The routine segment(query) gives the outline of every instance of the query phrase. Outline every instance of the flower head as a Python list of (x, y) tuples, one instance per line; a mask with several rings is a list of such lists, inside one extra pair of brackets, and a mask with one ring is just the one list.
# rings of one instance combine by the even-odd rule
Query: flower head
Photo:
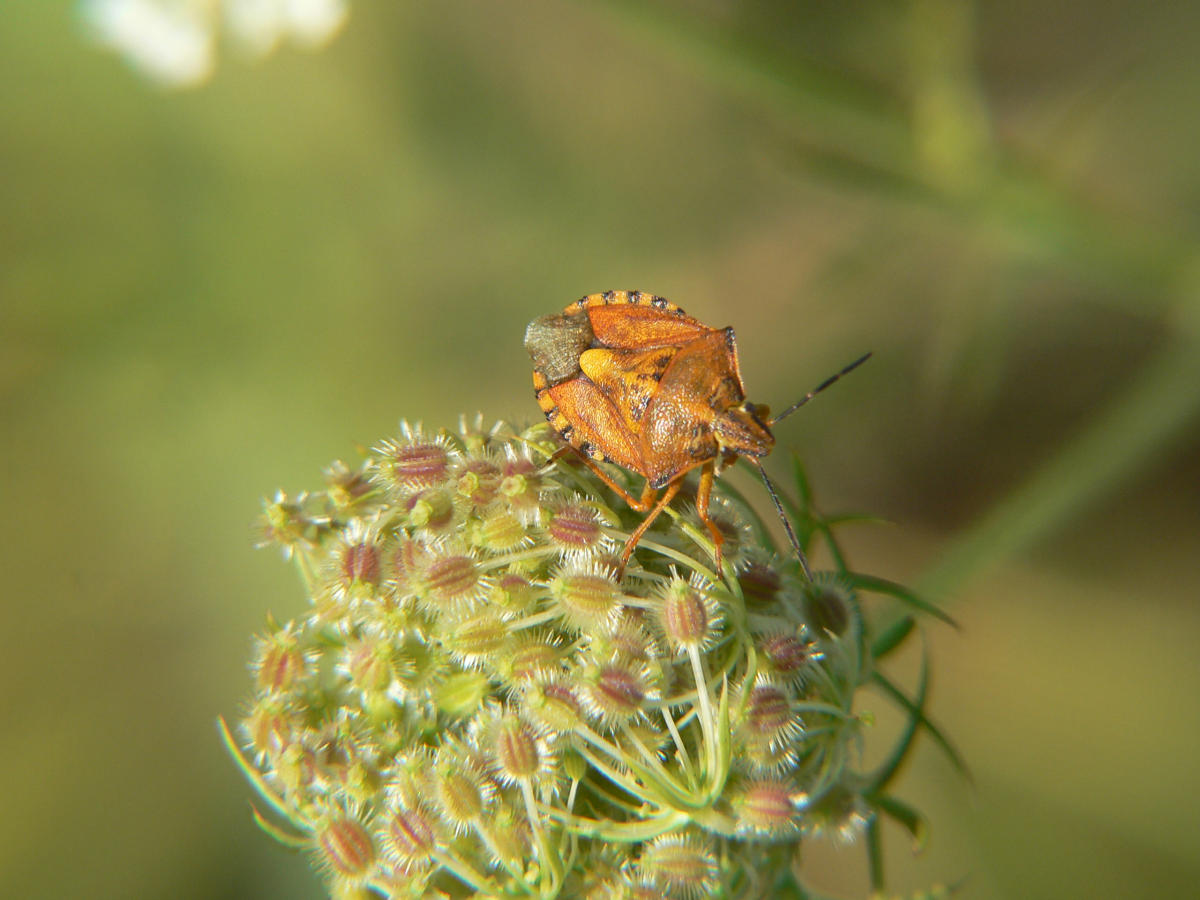
[(867, 670), (860, 663), (861, 608), (849, 578), (824, 574), (804, 583), (793, 561), (752, 544), (753, 529), (717, 496), (731, 577), (715, 581), (704, 528), (677, 528), (663, 515), (622, 576), (611, 558), (642, 519), (588, 469), (550, 460), (556, 449), (543, 426), (520, 432), (475, 421), (454, 434), (407, 425), (372, 449), (360, 466), (332, 465), (323, 494), (279, 495), (268, 505), (261, 534), (297, 559), (312, 594), (308, 613), (282, 626), (272, 622), (254, 647), (254, 694), (242, 725), (246, 769), (309, 844), (334, 893), (407, 897), (528, 896), (673, 900), (744, 896), (787, 876), (789, 854), (779, 848), (821, 834), (853, 836), (873, 810), (849, 764), (860, 736), (852, 703)]

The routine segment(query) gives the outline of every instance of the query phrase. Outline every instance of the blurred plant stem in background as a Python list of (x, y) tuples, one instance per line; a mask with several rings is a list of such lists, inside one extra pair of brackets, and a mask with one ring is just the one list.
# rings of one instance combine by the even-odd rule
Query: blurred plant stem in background
[(921, 173), (930, 184), (936, 185), (947, 195), (968, 195), (977, 190), (989, 173), (991, 162), (990, 131), (985, 103), (976, 76), (974, 60), (974, 4), (958, 0), (911, 0), (911, 12), (906, 36), (911, 80), (909, 90), (915, 151)]
[(675, 52), (723, 89), (761, 105), (803, 137), (796, 139), (798, 165), (819, 168), (848, 187), (891, 192), (912, 203), (938, 206), (973, 228), (1010, 231), (1018, 247), (1034, 248), (1091, 282), (1128, 288), (1139, 304), (1132, 312), (1164, 320), (1176, 335), (1107, 407), (1097, 411), (1086, 428), (950, 545), (943, 559), (920, 582), (920, 589), (938, 598), (950, 593), (983, 567), (1031, 545), (1110, 492), (1171, 445), (1200, 412), (1200, 389), (1180, 390), (1180, 385), (1200, 385), (1200, 336), (1195, 272), (1200, 263), (1194, 239), (1124, 218), (1078, 196), (1054, 180), (1045, 161), (1027, 159), (991, 139), (985, 103), (976, 81), (972, 4), (945, 0), (909, 0), (906, 39), (911, 76), (903, 105), (869, 93), (834, 72), (809, 68), (800, 60), (665, 5), (616, 0), (603, 3), (638, 39)]
[(966, 10), (972, 5), (943, 0), (913, 0), (909, 31), (912, 94), (903, 101), (873, 93), (833, 71), (808, 67), (803, 61), (691, 16), (671, 13), (666, 6), (621, 0), (602, 0), (636, 37), (686, 58), (717, 85), (766, 107), (777, 119), (802, 134), (796, 141), (798, 161), (838, 178), (843, 185), (877, 191), (886, 187), (912, 202), (934, 205), (961, 216), (977, 228), (998, 227), (1016, 232), (1021, 245), (1049, 249), (1061, 262), (1106, 280), (1154, 286), (1159, 309), (1170, 305), (1178, 279), (1196, 260), (1195, 241), (1134, 224), (1073, 195), (1038, 168), (1046, 163), (1021, 157), (1000, 144), (987, 143), (986, 109), (969, 63), (973, 36)]
[(1106, 408), (1098, 413), (1088, 427), (975, 523), (951, 542), (940, 561), (921, 577), (918, 589), (932, 597), (948, 596), (960, 588), (972, 574), (1015, 553), (1027, 550), (1095, 502), (1169, 445), (1195, 417), (1199, 392), (1180, 389), (1180, 385), (1200, 385), (1200, 355), (1194, 342), (1179, 339), (1148, 363)]
[[(1194, 343), (1178, 341), (1148, 364), (1105, 410), (1101, 411), (1083, 432), (942, 549), (941, 558), (919, 578), (915, 589), (925, 596), (950, 600), (973, 576), (1019, 552), (1028, 550), (1101, 498), (1177, 438), (1196, 413), (1197, 393), (1180, 389), (1180, 385), (1200, 385), (1200, 356)], [(917, 625), (911, 616), (904, 615), (881, 629), (874, 652), (882, 657)]]

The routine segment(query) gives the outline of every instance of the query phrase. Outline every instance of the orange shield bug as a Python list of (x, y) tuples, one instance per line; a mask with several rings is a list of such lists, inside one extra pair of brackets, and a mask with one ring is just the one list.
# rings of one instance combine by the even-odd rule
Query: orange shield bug
[[(701, 469), (696, 500), (697, 512), (713, 539), (717, 568), (720, 572), (723, 536), (708, 512), (714, 477), (741, 456), (757, 466), (806, 575), (810, 575), (805, 556), (760, 461), (776, 443), (770, 428), (869, 357), (868, 353), (828, 379), (773, 419), (767, 407), (746, 401), (733, 328), (714, 329), (701, 323), (664, 298), (638, 291), (610, 291), (583, 297), (559, 313), (538, 318), (526, 328), (525, 345), (533, 361), (533, 381), (538, 402), (552, 428), (579, 453), (592, 471), (644, 518), (625, 544), (621, 557), (622, 570), (647, 529), (678, 492), (688, 471)], [(601, 461), (617, 464), (647, 479), (640, 498), (632, 495), (597, 464)]]

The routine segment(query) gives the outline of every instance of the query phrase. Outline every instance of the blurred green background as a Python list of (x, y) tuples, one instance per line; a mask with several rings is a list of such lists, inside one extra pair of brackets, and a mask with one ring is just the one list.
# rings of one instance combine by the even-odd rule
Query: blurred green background
[[(800, 451), (825, 508), (873, 511), (897, 524), (845, 530), (856, 568), (913, 584), (948, 604), (964, 628), (931, 627), (935, 715), (959, 744), (976, 777), (968, 786), (926, 742), (900, 793), (931, 816), (931, 844), (915, 859), (898, 831), (887, 833), (893, 890), (967, 878), (964, 897), (1192, 897), (1200, 880), (1200, 240), (1200, 4), (919, 0), (846, 4), (711, 0), (353, 3), (346, 30), (319, 54), (286, 49), (256, 65), (226, 53), (210, 83), (181, 93), (159, 90), (90, 40), (73, 3), (12, 0), (0, 11), (0, 442), (5, 631), (0, 894), (13, 897), (322, 897), (319, 880), (249, 821), (250, 790), (221, 748), (213, 720), (239, 713), (251, 637), (270, 611), (287, 619), (305, 602), (293, 572), (272, 552), (254, 552), (250, 527), (264, 494), (320, 487), (320, 468), (393, 431), (400, 416), (453, 426), (460, 412), (534, 421), (523, 324), (588, 292), (627, 287), (662, 293), (711, 325), (736, 325), (750, 399), (781, 407), (867, 348), (876, 358), (779, 429), (780, 444)], [(862, 848), (812, 848), (807, 862), (814, 885), (853, 896), (865, 892)]]

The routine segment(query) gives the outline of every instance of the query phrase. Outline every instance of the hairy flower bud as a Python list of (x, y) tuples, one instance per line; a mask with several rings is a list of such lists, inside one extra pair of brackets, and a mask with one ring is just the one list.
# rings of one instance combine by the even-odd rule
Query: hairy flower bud
[(598, 511), (578, 498), (574, 498), (569, 502), (561, 505), (552, 511), (546, 527), (547, 535), (565, 556), (585, 556), (609, 547)]
[(594, 663), (585, 670), (584, 677), (585, 690), (584, 700), (590, 712), (606, 726), (610, 727), (642, 714), (647, 703), (655, 698), (656, 692), (651, 680), (651, 676), (646, 664), (633, 659), (617, 657), (606, 661)]
[(385, 852), (403, 872), (408, 873), (426, 868), (431, 864), (433, 854), (442, 840), (439, 831), (439, 824), (434, 814), (420, 803), (411, 807), (399, 806), (395, 807), (384, 823), (382, 829), (381, 842)]
[(794, 712), (788, 692), (778, 685), (764, 681), (751, 686), (745, 693), (740, 718), (740, 726), (736, 735), (743, 762), (760, 769), (789, 769), (794, 763), (797, 738), (803, 733), (799, 716)]
[(311, 677), (316, 655), (314, 651), (302, 647), (299, 629), (291, 623), (284, 628), (270, 632), (257, 642), (255, 656), (250, 666), (255, 675), (258, 690), (266, 694), (287, 694)]
[(434, 802), (438, 811), (449, 825), (460, 833), (465, 833), (473, 823), (477, 822), (490, 806), (496, 789), (476, 761), (461, 751), (439, 752), (434, 771)]
[(395, 677), (392, 661), (393, 650), (389, 642), (373, 638), (365, 638), (347, 644), (345, 652), (345, 669), (351, 681), (361, 690), (368, 693), (381, 693), (389, 688)]
[(589, 564), (564, 567), (550, 584), (551, 595), (557, 603), (564, 621), (569, 625), (582, 630), (605, 630), (614, 624), (622, 605), (620, 588), (612, 574), (603, 567)]
[(709, 586), (700, 579), (695, 578), (690, 582), (674, 576), (663, 591), (661, 606), (658, 613), (661, 630), (671, 648), (677, 652), (706, 649), (711, 642), (720, 626), (722, 615)]
[(330, 870), (333, 875), (341, 879), (356, 881), (366, 878), (377, 858), (377, 851), (371, 833), (357, 818), (346, 815), (333, 815), (319, 823), (315, 833), (315, 843), (319, 856), (319, 863)]
[(405, 494), (444, 483), (449, 478), (454, 457), (443, 439), (426, 437), (419, 427), (413, 428), (403, 424), (400, 438), (384, 440), (374, 448), (372, 461), (377, 479), (386, 488), (401, 494)]
[(487, 507), (498, 494), (503, 477), (500, 467), (487, 457), (473, 459), (467, 462), (458, 478), (457, 485), (458, 493), (465, 498), (475, 509), (480, 510)]
[(638, 860), (637, 867), (641, 876), (668, 897), (695, 900), (712, 896), (718, 884), (718, 860), (711, 841), (689, 834), (660, 836), (647, 844)]
[(489, 586), (472, 556), (461, 554), (446, 554), (435, 556), (425, 564), (416, 582), (420, 599), (429, 610), (435, 614), (447, 613), (451, 615), (459, 614), (475, 607), (485, 597)]
[(800, 827), (801, 812), (807, 801), (806, 795), (797, 791), (790, 776), (752, 779), (744, 782), (734, 789), (731, 799), (731, 805), (738, 822), (739, 833), (753, 835), (776, 840), (794, 835)]
[(456, 498), (449, 490), (443, 487), (436, 487), (423, 490), (413, 494), (404, 501), (403, 507), (406, 513), (409, 526), (415, 529), (422, 529), (431, 535), (449, 533), (458, 520)]
[(486, 606), (459, 619), (447, 619), (444, 645), (451, 655), (463, 665), (471, 667), (483, 666), (498, 655), (509, 638), (509, 629), (504, 611)]
[(760, 639), (758, 648), (763, 658), (764, 667), (785, 682), (792, 682), (801, 678), (809, 665), (819, 660), (823, 654), (816, 648), (815, 642), (806, 638), (806, 629), (788, 633), (777, 632), (766, 635)]

